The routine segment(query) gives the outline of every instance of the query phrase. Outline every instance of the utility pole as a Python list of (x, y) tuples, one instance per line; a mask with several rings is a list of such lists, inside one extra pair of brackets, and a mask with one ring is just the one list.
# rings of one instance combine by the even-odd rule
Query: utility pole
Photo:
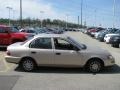
[(79, 15), (78, 17), (78, 30), (79, 28)]
[(22, 28), (23, 27), (22, 22), (22, 0), (20, 0), (20, 27)]
[(13, 8), (13, 25), (15, 24), (15, 20), (14, 22), (15, 18), (15, 10)]
[(13, 21), (15, 17), (15, 10), (13, 10)]
[(96, 23), (96, 14), (97, 12), (96, 8), (94, 12), (95, 14), (95, 22), (94, 26), (96, 27), (97, 26)]
[(5, 7), (9, 10), (9, 27), (11, 25), (10, 16), (11, 18), (10, 11), (14, 8), (7, 6), (9, 7)]
[(66, 30), (68, 27), (68, 16), (70, 15), (66, 14)]
[(113, 28), (115, 28), (115, 5), (116, 1), (114, 0), (113, 1)]
[(40, 11), (41, 17), (41, 29), (43, 26), (42, 14), (44, 13), (44, 11)]
[(83, 19), (82, 21), (83, 17), (83, 0), (81, 0), (81, 29), (82, 27), (82, 23)]

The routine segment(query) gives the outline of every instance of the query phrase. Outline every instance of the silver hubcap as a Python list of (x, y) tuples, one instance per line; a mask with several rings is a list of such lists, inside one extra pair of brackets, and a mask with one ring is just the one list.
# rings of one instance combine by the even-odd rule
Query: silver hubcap
[(100, 63), (96, 61), (95, 61), (91, 63), (90, 66), (90, 71), (95, 72), (99, 71), (101, 67)]
[(25, 60), (23, 63), (23, 68), (28, 71), (32, 70), (34, 66), (33, 62), (30, 60)]

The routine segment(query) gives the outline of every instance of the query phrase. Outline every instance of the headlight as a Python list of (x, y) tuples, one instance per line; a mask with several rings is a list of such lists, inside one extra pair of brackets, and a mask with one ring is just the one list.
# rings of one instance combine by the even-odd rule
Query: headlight
[(114, 59), (112, 55), (110, 55), (109, 54), (108, 59)]

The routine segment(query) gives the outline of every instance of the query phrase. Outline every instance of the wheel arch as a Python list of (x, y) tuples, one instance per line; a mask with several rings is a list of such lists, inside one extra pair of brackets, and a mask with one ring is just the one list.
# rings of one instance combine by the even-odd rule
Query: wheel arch
[(103, 60), (101, 58), (97, 57), (93, 57), (89, 59), (88, 59), (85, 65), (85, 66), (89, 65), (87, 64), (93, 60), (96, 60), (100, 62), (101, 62), (101, 63), (103, 66), (104, 68), (104, 64), (105, 65)]
[(32, 62), (33, 60), (37, 67), (38, 65), (35, 59), (29, 56), (24, 56), (26, 57), (22, 57), (19, 63), (19, 64), (23, 63), (21, 62), (25, 60), (25, 58), (28, 58), (32, 60)]

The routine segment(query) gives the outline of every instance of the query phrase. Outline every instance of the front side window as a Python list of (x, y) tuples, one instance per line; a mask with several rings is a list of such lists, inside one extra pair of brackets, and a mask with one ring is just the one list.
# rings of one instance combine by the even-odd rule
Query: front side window
[(67, 40), (60, 38), (54, 38), (54, 41), (55, 49), (62, 50), (74, 50), (74, 46), (67, 41)]
[(45, 49), (52, 49), (52, 47), (51, 38), (37, 38), (37, 39), (31, 42), (30, 47), (31, 48)]

